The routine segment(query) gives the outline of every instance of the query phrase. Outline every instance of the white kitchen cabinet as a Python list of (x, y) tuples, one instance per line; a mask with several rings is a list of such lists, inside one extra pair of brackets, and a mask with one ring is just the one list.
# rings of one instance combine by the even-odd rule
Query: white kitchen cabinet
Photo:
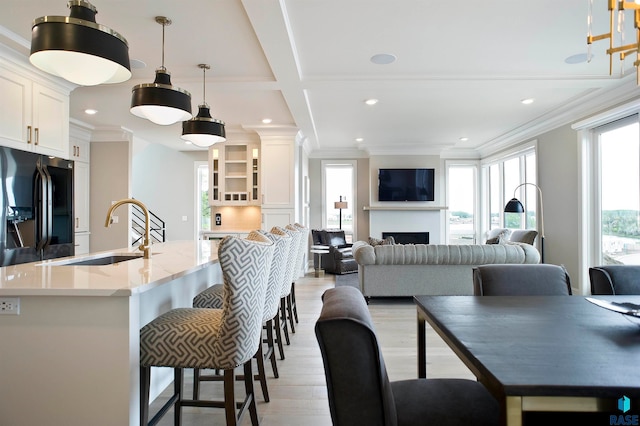
[(91, 130), (77, 122), (73, 122), (70, 126), (69, 158), (74, 161), (74, 228), (76, 245), (75, 248), (75, 255), (89, 253), (90, 245), (90, 146)]
[(51, 155), (67, 159), (69, 151), (69, 94), (62, 89), (59, 91), (33, 81), (19, 73), (3, 67), (0, 62), (0, 92), (4, 98), (0, 106), (0, 144), (9, 147)]
[(211, 183), (209, 187), (209, 199), (210, 205), (238, 206), (245, 205), (260, 205), (260, 191), (259, 186), (260, 176), (259, 149), (257, 144), (247, 143), (232, 143), (226, 142), (212, 146), (209, 150), (209, 162), (211, 178)]
[(295, 209), (295, 159), (294, 140), (287, 138), (270, 138), (268, 139), (263, 139), (261, 146), (261, 191), (262, 195), (261, 203), (262, 209)]
[(75, 241), (74, 254), (77, 255), (86, 254), (90, 253), (90, 233), (75, 233)]
[(83, 140), (77, 137), (70, 137), (69, 150), (69, 157), (71, 160), (84, 162), (89, 164), (90, 158), (90, 142), (87, 140)]
[(75, 220), (74, 222), (75, 232), (89, 232), (89, 206), (90, 172), (90, 165), (87, 163), (76, 161), (74, 164), (74, 210)]

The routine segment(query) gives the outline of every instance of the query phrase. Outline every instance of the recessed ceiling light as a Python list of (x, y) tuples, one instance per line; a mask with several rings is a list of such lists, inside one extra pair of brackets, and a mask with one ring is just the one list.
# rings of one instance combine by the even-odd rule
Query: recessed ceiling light
[[(577, 64), (586, 62), (590, 61), (587, 53), (579, 53), (568, 57), (563, 61), (567, 64)], [(592, 59), (594, 55), (592, 53), (591, 58)]]
[(373, 55), (370, 59), (371, 62), (375, 64), (382, 65), (390, 64), (396, 61), (396, 56), (392, 54), (388, 54), (384, 53), (386, 54), (379, 54)]
[(378, 99), (369, 99), (365, 100), (365, 102), (367, 105), (374, 105), (378, 103)]
[(357, 142), (363, 142), (364, 139), (361, 137), (359, 137), (354, 140)]
[(141, 69), (146, 67), (146, 63), (140, 60), (136, 59), (131, 59), (130, 61), (130, 65), (132, 69)]
[(467, 137), (460, 137), (459, 140), (465, 142), (463, 141), (467, 141), (470, 139)]
[(526, 105), (531, 104), (535, 101), (534, 100), (533, 98), (528, 98), (521, 100), (521, 103)]
[(270, 124), (272, 121), (272, 119), (268, 118), (266, 118), (262, 120), (262, 123), (266, 124)]
[(84, 112), (89, 115), (93, 115), (97, 114), (98, 111), (94, 109), (85, 109), (85, 111)]
[(184, 143), (187, 144), (191, 145), (193, 144), (192, 142), (188, 140), (184, 140)]

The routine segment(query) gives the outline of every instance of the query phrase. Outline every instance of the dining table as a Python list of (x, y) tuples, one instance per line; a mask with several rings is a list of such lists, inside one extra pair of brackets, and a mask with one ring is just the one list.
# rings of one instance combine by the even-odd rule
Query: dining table
[[(427, 378), (427, 354), (426, 323), (430, 325), (475, 376), (493, 394), (501, 406), (501, 425), (520, 426), (528, 413), (559, 413), (573, 413), (598, 417), (603, 422), (598, 424), (637, 424), (640, 411), (640, 318), (636, 315), (627, 315), (609, 310), (590, 302), (586, 296), (414, 296), (417, 312), (418, 377)], [(600, 300), (640, 305), (640, 296), (598, 296)]]

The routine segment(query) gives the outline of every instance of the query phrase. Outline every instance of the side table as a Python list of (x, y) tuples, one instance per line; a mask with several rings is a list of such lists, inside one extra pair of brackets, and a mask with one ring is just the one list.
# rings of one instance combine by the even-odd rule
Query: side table
[(323, 277), (325, 272), (321, 266), (321, 261), (322, 257), (321, 254), (329, 254), (329, 246), (323, 245), (311, 245), (310, 252), (318, 255), (318, 260), (317, 267), (314, 271), (314, 275), (317, 279), (317, 277)]

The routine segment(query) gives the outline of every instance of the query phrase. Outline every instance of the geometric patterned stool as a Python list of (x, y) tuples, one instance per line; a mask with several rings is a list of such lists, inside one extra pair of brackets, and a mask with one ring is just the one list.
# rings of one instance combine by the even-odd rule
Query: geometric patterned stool
[[(225, 408), (227, 425), (235, 425), (240, 422), (247, 409), (250, 413), (253, 426), (259, 424), (253, 388), (251, 360), (260, 345), (262, 330), (262, 318), (266, 288), (275, 246), (269, 239), (254, 230), (247, 238), (226, 237), (219, 243), (218, 256), (224, 279), (224, 297), (222, 309), (177, 308), (158, 316), (140, 330), (140, 388), (141, 406), (140, 425), (155, 425), (170, 408), (174, 406), (174, 421), (177, 426), (181, 423), (182, 406), (215, 407)], [(182, 393), (184, 368), (203, 368), (224, 370), (224, 401), (200, 400), (196, 398), (187, 401)], [(149, 422), (149, 404), (150, 370), (152, 366), (174, 368), (174, 393), (153, 418)], [(235, 368), (244, 365), (246, 399), (241, 404), (236, 404), (234, 391), (235, 377)], [(241, 409), (236, 413), (236, 405)]]
[[(267, 343), (266, 352), (260, 344), (254, 357), (257, 361), (258, 373), (254, 378), (260, 381), (265, 402), (269, 402), (267, 380), (264, 365), (266, 359), (271, 361), (274, 377), (279, 377), (278, 373), (274, 348), (273, 329), (272, 320), (278, 313), (280, 289), (291, 239), (288, 235), (280, 236), (264, 231), (257, 231), (274, 242), (274, 253), (271, 264), (265, 297), (263, 314), (262, 318), (267, 337), (262, 343)], [(203, 308), (218, 309), (223, 305), (224, 289), (221, 284), (215, 284), (196, 295), (193, 300), (193, 308)], [(193, 393), (196, 399), (199, 394), (199, 386), (201, 381), (213, 381), (220, 380), (220, 375), (203, 375), (197, 368), (194, 372)], [(237, 380), (243, 380), (240, 375)]]

